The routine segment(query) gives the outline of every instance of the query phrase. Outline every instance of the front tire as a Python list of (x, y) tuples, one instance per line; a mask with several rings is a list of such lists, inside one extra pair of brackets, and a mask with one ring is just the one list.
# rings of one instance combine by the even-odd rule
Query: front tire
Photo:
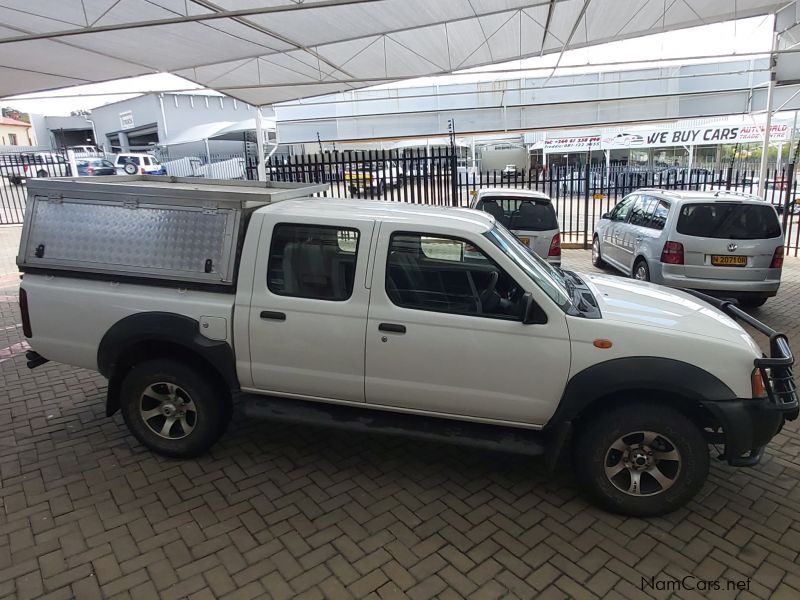
[(161, 455), (179, 458), (190, 458), (204, 453), (219, 439), (227, 427), (230, 399), (224, 391), (200, 371), (176, 361), (165, 359), (154, 359), (137, 364), (126, 374), (121, 385), (120, 404), (125, 422), (132, 434), (146, 447)]
[(707, 444), (699, 427), (685, 415), (668, 407), (641, 403), (633, 403), (620, 406), (589, 420), (579, 431), (573, 449), (573, 463), (578, 481), (596, 503), (607, 510), (629, 516), (646, 517), (665, 514), (683, 506), (701, 489), (709, 471), (709, 454)]
[(592, 244), (592, 264), (598, 268), (602, 268), (606, 266), (606, 263), (603, 259), (601, 255), (600, 244), (598, 236), (594, 236)]

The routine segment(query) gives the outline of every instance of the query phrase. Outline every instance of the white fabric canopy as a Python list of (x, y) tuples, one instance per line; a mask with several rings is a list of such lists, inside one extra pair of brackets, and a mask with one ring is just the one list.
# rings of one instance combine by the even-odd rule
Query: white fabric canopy
[[(197, 125), (184, 130), (180, 133), (165, 140), (160, 145), (169, 146), (214, 139), (240, 140), (243, 132), (256, 131), (256, 119), (252, 118), (236, 122), (230, 121), (221, 121)], [(276, 122), (274, 118), (262, 118), (262, 126), (263, 130), (275, 130)]]
[(0, 97), (163, 71), (171, 72), (254, 105), (260, 105), (373, 85), (395, 80), (430, 75), (686, 27), (776, 12), (787, 0), (249, 0), (2, 0), (0, 7)]

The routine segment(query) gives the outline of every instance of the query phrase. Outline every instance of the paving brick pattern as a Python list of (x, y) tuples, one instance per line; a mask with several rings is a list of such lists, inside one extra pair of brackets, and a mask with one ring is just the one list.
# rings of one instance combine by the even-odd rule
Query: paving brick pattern
[[(20, 354), (0, 362), (0, 598), (150, 599), (355, 598), (703, 598), (706, 591), (641, 590), (642, 578), (666, 582), (692, 575), (695, 586), (702, 580), (743, 582), (738, 598), (800, 598), (800, 437), (797, 424), (791, 424), (770, 444), (765, 461), (758, 469), (734, 469), (716, 463), (698, 499), (667, 517), (645, 521), (614, 516), (588, 506), (566, 467), (551, 477), (538, 460), (455, 447), (235, 419), (228, 433), (209, 455), (190, 461), (166, 460), (147, 452), (128, 434), (119, 416), (103, 417), (105, 381), (94, 373), (53, 363), (29, 372)], [(758, 312), (768, 322), (800, 337), (800, 260), (787, 260), (782, 294)], [(15, 280), (0, 278), (0, 349), (22, 342), (17, 306), (7, 297), (17, 295)], [(588, 270), (587, 252), (566, 251), (565, 264)], [(724, 588), (709, 597), (734, 598), (738, 593)]]

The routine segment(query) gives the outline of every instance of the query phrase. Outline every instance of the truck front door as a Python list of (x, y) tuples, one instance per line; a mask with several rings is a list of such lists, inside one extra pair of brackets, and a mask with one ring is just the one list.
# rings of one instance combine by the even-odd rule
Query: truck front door
[(261, 392), (364, 402), (364, 341), (369, 293), (365, 285), (370, 242), (374, 222), (342, 219), (332, 223), (310, 218), (301, 222), (264, 223), (256, 264), (249, 318), (250, 357), (253, 387)]
[(523, 293), (534, 285), (518, 270), (509, 270), (475, 243), (467, 239), (425, 231), (409, 231), (385, 223), (380, 227), (373, 275), (366, 339), (366, 403), (436, 413), (543, 425), (552, 414), (564, 389), (570, 363), (570, 347), (565, 314), (555, 306), (547, 306), (547, 318), (536, 324), (522, 324)]

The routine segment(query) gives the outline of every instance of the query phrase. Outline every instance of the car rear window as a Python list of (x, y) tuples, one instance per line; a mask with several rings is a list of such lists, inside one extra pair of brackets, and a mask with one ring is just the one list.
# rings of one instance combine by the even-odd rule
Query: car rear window
[(550, 201), (515, 197), (488, 197), (480, 200), (476, 208), (492, 214), (502, 225), (512, 230), (539, 231), (546, 231), (558, 229), (559, 227), (555, 211)]
[(677, 225), (677, 232), (684, 235), (700, 237), (727, 239), (765, 239), (778, 237), (782, 234), (775, 210), (771, 206), (763, 205), (722, 202), (715, 203), (694, 203), (684, 205), (681, 209)]

